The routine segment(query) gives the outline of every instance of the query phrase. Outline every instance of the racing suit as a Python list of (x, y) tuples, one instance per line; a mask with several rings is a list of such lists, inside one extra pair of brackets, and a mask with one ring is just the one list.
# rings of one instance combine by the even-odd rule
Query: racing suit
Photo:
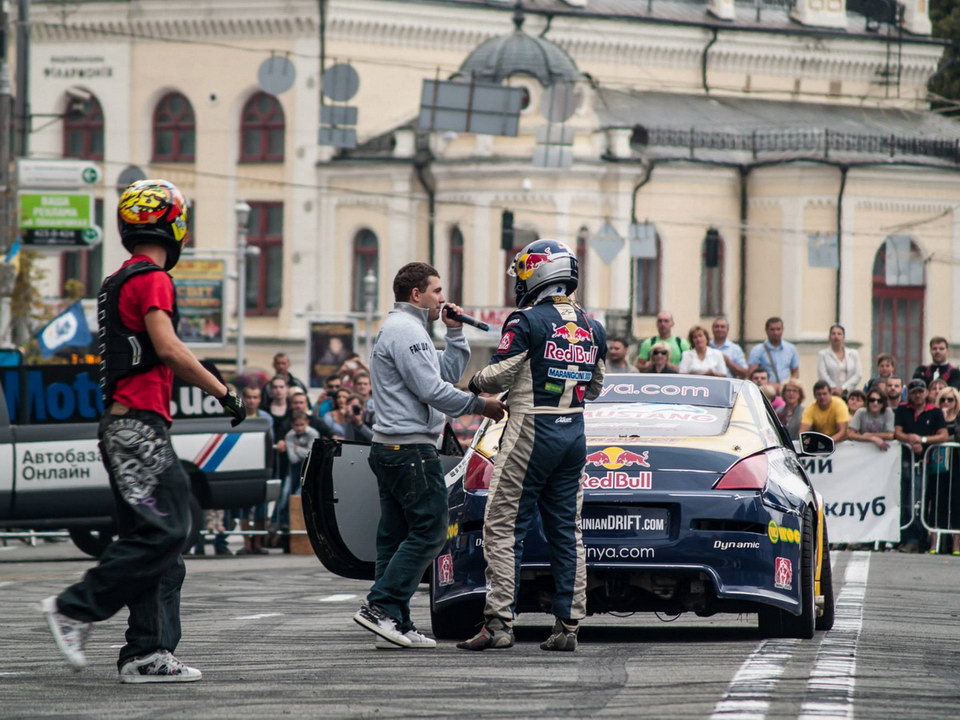
[(508, 404), (510, 411), (492, 476), (484, 521), (484, 550), (488, 591), (484, 615), (511, 624), (514, 617), (524, 539), (538, 507), (548, 544), (555, 585), (553, 612), (560, 619), (577, 620), (585, 615), (586, 593), (585, 557), (579, 525), (582, 500), (581, 478), (586, 451), (583, 417), (584, 400), (597, 398), (603, 383), (606, 348), (605, 330), (600, 323), (592, 320), (566, 295), (550, 295), (533, 305), (513, 312), (503, 326), (500, 344), (489, 365), (470, 379), (470, 390), (492, 393), (509, 390)]

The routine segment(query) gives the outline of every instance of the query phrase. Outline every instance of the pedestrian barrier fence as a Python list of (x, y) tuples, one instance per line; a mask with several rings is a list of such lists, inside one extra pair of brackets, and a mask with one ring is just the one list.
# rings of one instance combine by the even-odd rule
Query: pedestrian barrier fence
[(918, 511), (921, 523), (929, 532), (952, 534), (960, 534), (960, 443), (948, 442), (928, 447), (924, 454), (922, 473), (922, 490)]

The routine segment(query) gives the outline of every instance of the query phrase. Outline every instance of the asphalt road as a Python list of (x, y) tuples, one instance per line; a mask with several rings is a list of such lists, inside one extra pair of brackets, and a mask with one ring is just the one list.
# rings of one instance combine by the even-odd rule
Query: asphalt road
[[(115, 659), (126, 621), (121, 615), (96, 626), (88, 644), (89, 668), (79, 674), (67, 670), (35, 605), (78, 577), (90, 563), (66, 543), (0, 550), (0, 718), (260, 718), (285, 716), (317, 718), (712, 718), (761, 720), (768, 718), (954, 719), (960, 716), (959, 557), (837, 552), (834, 572), (841, 600), (836, 628), (809, 641), (762, 641), (757, 634), (755, 616), (678, 619), (667, 624), (652, 616), (587, 618), (577, 653), (544, 653), (537, 647), (550, 625), (546, 615), (520, 618), (516, 648), (469, 654), (444, 641), (436, 651), (376, 651), (372, 636), (350, 620), (368, 584), (332, 576), (311, 556), (190, 558), (183, 596), (184, 638), (176, 654), (205, 673), (201, 682), (187, 685), (131, 686), (117, 683)], [(428, 598), (424, 591), (415, 596), (415, 620), (429, 632)]]

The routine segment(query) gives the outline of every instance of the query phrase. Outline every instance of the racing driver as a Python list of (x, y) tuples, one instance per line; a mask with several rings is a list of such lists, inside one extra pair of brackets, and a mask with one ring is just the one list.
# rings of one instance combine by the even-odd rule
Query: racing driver
[(494, 393), (509, 390), (509, 415), (494, 468), (484, 517), (484, 551), (488, 587), (482, 628), (474, 637), (457, 645), (461, 649), (509, 648), (514, 644), (513, 625), (524, 539), (538, 507), (548, 545), (555, 586), (551, 612), (557, 617), (551, 635), (540, 646), (542, 650), (575, 651), (579, 620), (585, 615), (586, 593), (585, 555), (580, 531), (581, 481), (586, 452), (583, 412), (584, 400), (597, 398), (602, 386), (607, 348), (605, 328), (585, 314), (570, 296), (578, 286), (578, 260), (564, 243), (543, 238), (526, 246), (516, 256), (507, 274), (514, 277), (517, 308), (503, 325), (500, 343), (489, 365), (469, 380), (470, 391)]

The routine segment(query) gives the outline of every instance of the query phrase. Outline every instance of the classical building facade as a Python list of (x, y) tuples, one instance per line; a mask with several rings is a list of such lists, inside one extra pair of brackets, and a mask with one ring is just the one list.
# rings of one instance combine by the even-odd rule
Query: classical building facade
[[(372, 270), (379, 280), (374, 314), (381, 317), (392, 304), (389, 280), (410, 259), (429, 259), (440, 269), (451, 298), (492, 318), (501, 318), (510, 298), (504, 270), (516, 247), (536, 236), (556, 237), (577, 248), (585, 271), (580, 299), (620, 331), (649, 337), (657, 310), (673, 311), (679, 332), (725, 313), (746, 343), (760, 340), (766, 316), (783, 316), (787, 337), (801, 345), (803, 381), (815, 380), (815, 352), (826, 345), (827, 327), (839, 319), (867, 364), (879, 350), (893, 351), (903, 364), (920, 362), (930, 334), (960, 338), (957, 199), (960, 129), (928, 110), (926, 83), (937, 67), (943, 46), (931, 38), (924, 0), (907, 0), (900, 25), (881, 11), (857, 12), (853, 2), (762, 3), (587, 0), (536, 0), (518, 15), (514, 2), (470, 0), (327, 0), (321, 17), (316, 3), (287, 2), (266, 13), (261, 5), (210, 0), (173, 14), (168, 2), (42, 4), (34, 6), (31, 86), (34, 113), (55, 113), (66, 105), (68, 89), (79, 87), (94, 96), (85, 115), (32, 133), (34, 157), (85, 156), (104, 164), (103, 213), (109, 219), (116, 208), (115, 180), (128, 165), (177, 181), (194, 203), (196, 247), (214, 253), (235, 247), (234, 203), (242, 197), (255, 207), (250, 239), (261, 251), (248, 273), (247, 328), (250, 361), (265, 367), (272, 351), (286, 347), (303, 367), (306, 319), (354, 317), (363, 328), (363, 278)], [(423, 80), (456, 77), (523, 87), (525, 103), (516, 137), (430, 131), (417, 124)], [(319, 147), (321, 51), (327, 65), (349, 63), (359, 72), (359, 90), (345, 104), (356, 108), (357, 148)], [(541, 111), (544, 94), (563, 81), (573, 88), (572, 114), (551, 132), (572, 136), (565, 167), (535, 167), (533, 157), (549, 123)], [(51, 260), (51, 295), (67, 276), (80, 276), (91, 288), (124, 254), (109, 222), (102, 250)], [(297, 73), (291, 88), (273, 95), (258, 85), (258, 70), (269, 57), (289, 59)], [(602, 229), (627, 237), (631, 228), (640, 241), (603, 248)], [(501, 248), (503, 211), (513, 213), (512, 248)]]

